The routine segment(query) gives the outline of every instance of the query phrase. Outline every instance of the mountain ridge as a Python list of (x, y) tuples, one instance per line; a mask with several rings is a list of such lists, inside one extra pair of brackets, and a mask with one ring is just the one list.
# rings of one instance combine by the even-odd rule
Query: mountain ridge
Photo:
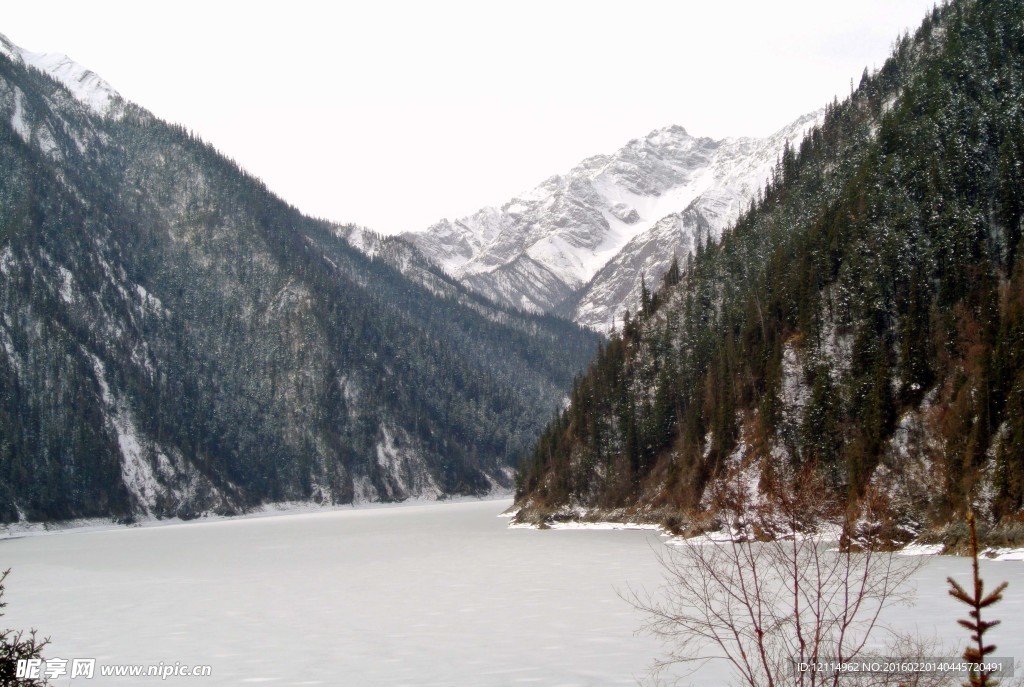
[[(670, 214), (682, 220), (682, 213), (696, 203), (695, 211), (705, 217), (701, 223), (716, 238), (767, 181), (785, 146), (798, 144), (801, 137), (821, 116), (821, 111), (803, 116), (767, 138), (714, 139), (691, 136), (682, 125), (670, 125), (628, 142), (614, 153), (590, 156), (566, 173), (555, 175), (498, 207), (487, 207), (456, 221), (442, 220), (423, 231), (402, 234), (427, 256), (470, 287), (498, 301), (528, 310), (559, 313), (595, 330), (607, 332), (626, 307), (635, 309), (642, 275), (636, 271), (604, 269), (611, 265), (642, 264), (645, 276), (655, 283), (668, 268), (674, 252), (685, 260), (694, 243), (696, 225), (678, 224), (673, 234), (660, 227), (661, 260), (653, 260), (652, 240), (642, 238)], [(606, 272), (595, 282), (602, 269)]]
[(125, 99), (107, 82), (94, 72), (81, 65), (63, 53), (38, 53), (21, 48), (0, 32), (0, 53), (11, 59), (35, 68), (53, 78), (62, 84), (82, 103), (101, 117), (110, 116), (117, 117), (124, 113)]

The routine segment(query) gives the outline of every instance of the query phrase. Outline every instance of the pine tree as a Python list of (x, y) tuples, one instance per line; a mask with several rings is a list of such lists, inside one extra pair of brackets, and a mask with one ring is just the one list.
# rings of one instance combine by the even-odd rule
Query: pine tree
[[(42, 650), (50, 643), (49, 639), (38, 640), (36, 631), (32, 630), (27, 633), (6, 629), (0, 631), (0, 684), (13, 687), (40, 687), (47, 684), (45, 676), (37, 678), (25, 677), (17, 677), (17, 669), (19, 661), (40, 660), (42, 656)], [(7, 607), (7, 602), (2, 600), (5, 590), (5, 581), (12, 570), (6, 569), (0, 576), (0, 609)], [(0, 618), (4, 615), (0, 610)]]
[(647, 287), (645, 276), (641, 275), (641, 309), (640, 311), (642, 316), (647, 317), (651, 314), (652, 308), (651, 294)]

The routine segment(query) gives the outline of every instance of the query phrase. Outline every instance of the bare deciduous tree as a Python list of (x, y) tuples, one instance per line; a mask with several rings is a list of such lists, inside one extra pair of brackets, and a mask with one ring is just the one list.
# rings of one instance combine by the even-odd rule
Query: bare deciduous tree
[[(921, 559), (898, 556), (875, 545), (870, 537), (858, 537), (856, 523), (846, 522), (840, 547), (827, 535), (827, 523), (843, 522), (829, 507), (830, 500), (821, 484), (808, 477), (789, 487), (772, 486), (770, 499), (760, 495), (756, 503), (742, 488), (720, 488), (713, 498), (726, 532), (723, 536), (704, 535), (686, 540), (660, 554), (667, 581), (660, 595), (632, 593), (628, 600), (648, 618), (644, 629), (664, 641), (669, 653), (655, 665), (655, 674), (677, 663), (722, 658), (729, 662), (740, 684), (756, 687), (836, 685), (840, 680), (840, 673), (798, 669), (825, 661), (851, 661), (873, 648), (868, 642), (884, 608), (909, 597), (906, 581), (921, 566)], [(852, 683), (849, 675), (842, 678), (844, 686)]]

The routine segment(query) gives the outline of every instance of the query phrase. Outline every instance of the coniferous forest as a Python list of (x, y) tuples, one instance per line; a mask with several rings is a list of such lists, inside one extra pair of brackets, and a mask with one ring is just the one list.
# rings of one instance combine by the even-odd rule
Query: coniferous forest
[(98, 117), (52, 78), (0, 54), (0, 520), (46, 520), (93, 516), (194, 516), (207, 512), (236, 513), (268, 501), (309, 500), (331, 503), (484, 493), (510, 483), (517, 458), (526, 452), (596, 347), (598, 336), (562, 320), (503, 309), (466, 291), (403, 242), (367, 235), (373, 257), (355, 249), (345, 237), (354, 230), (304, 216), (185, 129), (167, 124), (131, 104), (121, 103), (118, 116)]
[(521, 472), (517, 496), (522, 518), (541, 519), (586, 508), (686, 519), (707, 511), (706, 490), (717, 480), (751, 479), (763, 488), (779, 477), (812, 470), (854, 513), (868, 500), (885, 502), (884, 533), (898, 542), (955, 520), (967, 502), (1012, 539), (1024, 502), (1024, 265), (1020, 259), (1024, 191), (1024, 5), (1014, 0), (956, 0), (935, 8), (913, 34), (900, 37), (881, 70), (865, 73), (846, 100), (829, 104), (824, 123), (782, 155), (768, 184), (719, 243), (708, 243), (678, 261), (653, 293), (648, 290), (573, 388), (570, 407), (553, 418)]

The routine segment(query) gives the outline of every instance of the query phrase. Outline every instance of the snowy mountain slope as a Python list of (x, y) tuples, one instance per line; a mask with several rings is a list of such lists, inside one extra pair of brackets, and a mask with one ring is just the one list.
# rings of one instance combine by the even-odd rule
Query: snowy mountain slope
[(796, 149), (806, 132), (823, 122), (824, 109), (802, 117), (765, 139), (744, 138), (725, 140), (717, 150), (708, 173), (713, 182), (683, 210), (669, 214), (635, 235), (615, 256), (597, 272), (571, 303), (567, 303), (559, 312), (585, 326), (600, 331), (607, 331), (612, 321), (621, 319), (626, 308), (635, 311), (639, 302), (642, 276), (653, 289), (667, 270), (674, 256), (683, 260), (693, 252), (699, 240), (717, 240), (724, 229), (734, 222), (771, 175), (786, 144)]
[(582, 286), (635, 235), (672, 211), (684, 208), (704, 189), (708, 181), (704, 174), (719, 143), (689, 136), (681, 127), (671, 127), (633, 141), (613, 155), (600, 155), (587, 159), (565, 175), (553, 176), (533, 190), (515, 197), (499, 209), (487, 208), (455, 222), (443, 220), (424, 232), (404, 235), (428, 256), (457, 277), (494, 299), (536, 311), (551, 311)]
[[(237, 513), (273, 501), (351, 502), (480, 493), (511, 484), (512, 464), (530, 445), (598, 344), (596, 336), (566, 321), (502, 309), (450, 278), (407, 243), (305, 217), (208, 145), (131, 103), (87, 97), (101, 92), (87, 76), (78, 92), (31, 65), (7, 40), (0, 55), (0, 361), (0, 520), (59, 520), (83, 517), (191, 517), (207, 512)], [(67, 75), (86, 73), (55, 59), (50, 65)]]
[[(692, 137), (680, 126), (671, 126), (632, 141), (613, 154), (590, 157), (565, 174), (551, 177), (533, 190), (515, 197), (500, 208), (486, 208), (456, 221), (443, 220), (422, 232), (405, 234), (423, 253), (469, 286), (501, 302), (532, 310), (564, 313), (591, 328), (606, 329), (613, 314), (619, 314), (639, 288), (639, 273), (649, 269), (648, 278), (656, 278), (667, 268), (674, 252), (684, 253), (697, 225), (687, 225), (680, 214), (693, 205), (696, 213), (689, 216), (717, 236), (764, 183), (787, 142), (794, 145), (820, 118), (820, 112), (802, 118), (769, 137), (716, 140)], [(605, 270), (599, 281), (589, 284), (604, 266), (631, 264), (632, 271)], [(674, 232), (661, 220), (678, 214)], [(656, 239), (665, 243), (646, 245)], [(637, 262), (640, 253), (649, 256)]]
[(118, 92), (106, 81), (90, 70), (77, 63), (62, 53), (39, 53), (26, 50), (17, 46), (4, 35), (0, 33), (0, 53), (12, 60), (35, 68), (47, 74), (61, 83), (81, 102), (98, 115), (117, 118), (123, 115), (125, 102)]
[[(380, 260), (402, 273), (407, 279), (418, 284), (440, 298), (444, 298), (471, 309), (491, 321), (526, 332), (534, 331), (536, 315), (519, 312), (510, 313), (508, 306), (482, 295), (472, 287), (472, 276), (462, 283), (423, 255), (414, 244), (398, 236), (382, 235), (367, 228), (355, 225), (342, 225), (335, 228), (335, 234), (353, 247), (374, 260)], [(535, 281), (544, 278), (543, 271), (540, 275), (532, 274), (529, 278)], [(524, 258), (522, 262), (529, 263), (529, 258)], [(548, 279), (554, 280), (554, 276), (548, 275)]]
[(594, 330), (607, 332), (621, 325), (625, 310), (636, 313), (640, 300), (641, 285), (646, 282), (649, 289), (653, 289), (670, 265), (674, 256), (682, 259), (694, 252), (699, 242), (705, 241), (714, 231), (704, 215), (692, 205), (686, 210), (666, 216), (650, 228), (634, 237), (620, 252), (600, 269), (588, 283), (560, 308), (559, 313)]

